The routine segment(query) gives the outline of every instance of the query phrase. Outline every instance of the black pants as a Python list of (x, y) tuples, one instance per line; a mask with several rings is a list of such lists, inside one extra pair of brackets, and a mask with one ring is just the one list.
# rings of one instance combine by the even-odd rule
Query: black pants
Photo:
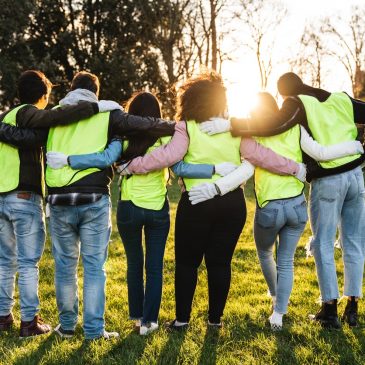
[(238, 189), (223, 196), (219, 196), (193, 206), (189, 201), (187, 192), (183, 193), (177, 209), (175, 232), (175, 284), (176, 320), (183, 322), (189, 322), (192, 302), (197, 282), (197, 271), (204, 257), (208, 275), (209, 307), (209, 322), (214, 323), (219, 323), (224, 309), (230, 287), (231, 275), (231, 260), (238, 240), (246, 219), (246, 205), (242, 189)]

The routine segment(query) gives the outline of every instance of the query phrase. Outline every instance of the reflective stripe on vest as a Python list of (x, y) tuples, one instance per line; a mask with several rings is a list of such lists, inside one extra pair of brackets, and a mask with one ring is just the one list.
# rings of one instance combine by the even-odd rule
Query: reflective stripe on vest
[[(100, 152), (104, 150), (107, 143), (109, 122), (109, 112), (99, 113), (91, 117), (69, 125), (53, 127), (49, 132), (47, 144), (47, 151), (60, 152), (69, 155), (87, 154), (91, 153)], [(46, 173), (46, 182), (49, 187), (63, 187), (71, 184), (94, 172), (101, 171), (96, 168), (90, 168), (82, 170), (75, 170), (68, 166), (58, 169), (53, 169), (47, 166)]]
[[(322, 145), (327, 146), (333, 145), (345, 141), (354, 141), (357, 137), (357, 129), (354, 120), (352, 103), (349, 97), (344, 93), (332, 93), (330, 97), (322, 103), (313, 97), (304, 95), (298, 95), (304, 106), (309, 127), (314, 139)], [(360, 153), (326, 162), (321, 162), (320, 165), (324, 168), (332, 168), (340, 166), (350, 162), (361, 156)]]
[[(274, 200), (290, 198), (300, 195), (302, 192), (305, 185), (294, 176), (281, 176), (270, 172), (257, 166), (255, 169), (255, 192), (257, 202), (260, 208), (264, 207), (269, 201)], [(287, 131), (278, 135), (269, 137), (256, 137), (257, 142), (271, 149), (275, 152), (280, 155), (298, 162), (302, 162), (302, 153), (300, 145), (300, 126), (296, 125)]]
[[(187, 121), (187, 129), (189, 136), (189, 148), (183, 160), (188, 163), (197, 164), (218, 164), (224, 162), (232, 162), (238, 166), (241, 164), (240, 147), (241, 137), (232, 137), (231, 132), (222, 133), (211, 136), (205, 133), (200, 131), (199, 124), (194, 121)], [(213, 182), (222, 177), (216, 173), (212, 178), (208, 179), (186, 178), (183, 179), (187, 192), (194, 186), (202, 183)]]
[[(121, 180), (121, 200), (130, 200), (137, 206), (142, 208), (154, 210), (161, 210), (163, 207), (165, 202), (167, 191), (166, 187), (169, 177), (168, 167), (163, 169), (144, 174), (138, 174), (127, 176), (123, 176)], [(168, 143), (171, 137), (164, 137), (157, 140), (155, 144), (146, 151), (148, 153), (164, 144)], [(127, 149), (127, 141), (123, 145), (123, 150)]]
[[(5, 143), (0, 142), (0, 173), (2, 177), (0, 180), (0, 191), (2, 193), (11, 191), (17, 188), (19, 184), (20, 170), (20, 160), (18, 150), (18, 148), (12, 146)], [(24, 104), (19, 106), (8, 112), (2, 122), (16, 127), (16, 116), (17, 112), (28, 104)]]

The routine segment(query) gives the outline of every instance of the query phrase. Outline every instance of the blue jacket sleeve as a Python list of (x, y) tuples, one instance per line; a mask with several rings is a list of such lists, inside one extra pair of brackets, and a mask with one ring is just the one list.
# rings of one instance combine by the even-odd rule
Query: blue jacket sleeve
[(171, 167), (172, 170), (176, 175), (187, 178), (210, 178), (214, 175), (213, 174), (214, 165), (206, 164), (193, 164), (187, 163), (183, 161), (179, 161)]
[(87, 168), (92, 167), (103, 169), (111, 165), (118, 160), (122, 152), (122, 142), (117, 140), (113, 140), (107, 147), (104, 151), (90, 154), (76, 155), (70, 155), (68, 159), (70, 167), (73, 169), (83, 169)]

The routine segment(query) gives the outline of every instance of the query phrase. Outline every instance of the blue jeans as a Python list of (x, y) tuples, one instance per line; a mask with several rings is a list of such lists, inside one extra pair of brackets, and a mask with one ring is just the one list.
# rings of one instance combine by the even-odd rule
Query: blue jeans
[[(162, 288), (163, 260), (166, 242), (170, 226), (169, 205), (167, 199), (161, 211), (146, 209), (136, 206), (130, 201), (119, 201), (117, 213), (117, 224), (127, 256), (127, 276), (128, 292), (129, 314), (131, 319), (141, 319), (143, 324), (150, 322), (157, 322), (161, 302)], [(142, 233), (143, 229), (145, 236), (145, 252), (146, 284), (144, 289), (143, 271), (144, 261), (144, 257), (142, 241)]]
[[(295, 251), (299, 240), (305, 227), (308, 218), (306, 202), (303, 194), (294, 198), (271, 201), (263, 208), (257, 207), (255, 215), (254, 230), (254, 236), (261, 267), (271, 295), (276, 297), (275, 311), (283, 314), (287, 313), (287, 307), (293, 284), (294, 258)], [(273, 249), (275, 241), (278, 236), (277, 261), (276, 265), (273, 255)]]
[(343, 254), (344, 270), (344, 295), (362, 297), (362, 284), (364, 264), (365, 236), (365, 204), (364, 197), (365, 193), (363, 173), (360, 167), (348, 172), (314, 180), (311, 184), (310, 193), (310, 219), (313, 236), (311, 247), (315, 260), (318, 280), (322, 299), (324, 302), (339, 298), (339, 293), (334, 256), (334, 244), (336, 237), (336, 229), (339, 224)]
[(104, 315), (105, 309), (105, 289), (106, 275), (104, 265), (107, 258), (108, 245), (111, 231), (110, 206), (109, 196), (105, 195), (95, 203), (72, 206), (50, 205), (50, 226), (52, 242), (52, 249), (55, 262), (55, 275), (56, 297), (61, 327), (66, 330), (74, 330), (77, 324), (78, 314), (77, 269), (80, 251), (84, 270), (83, 301), (83, 327), (86, 339), (98, 338), (104, 331), (105, 327)]
[[(21, 321), (31, 321), (39, 310), (38, 284), (39, 278), (38, 264), (43, 253), (45, 241), (45, 229), (42, 205), (42, 197), (35, 193), (13, 192), (6, 194), (0, 194), (0, 316), (6, 316), (11, 312), (14, 304), (14, 297), (15, 281), (16, 271), (19, 274), (18, 283), (20, 298)], [(28, 194), (29, 199), (23, 199), (16, 196), (19, 194)]]

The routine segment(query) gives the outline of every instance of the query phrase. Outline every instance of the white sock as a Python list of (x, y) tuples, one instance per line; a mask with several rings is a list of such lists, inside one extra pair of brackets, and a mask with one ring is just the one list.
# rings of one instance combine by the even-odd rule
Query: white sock
[(270, 317), (269, 318), (270, 323), (273, 324), (279, 325), (282, 326), (282, 320), (283, 314), (279, 313), (275, 311), (274, 311)]

